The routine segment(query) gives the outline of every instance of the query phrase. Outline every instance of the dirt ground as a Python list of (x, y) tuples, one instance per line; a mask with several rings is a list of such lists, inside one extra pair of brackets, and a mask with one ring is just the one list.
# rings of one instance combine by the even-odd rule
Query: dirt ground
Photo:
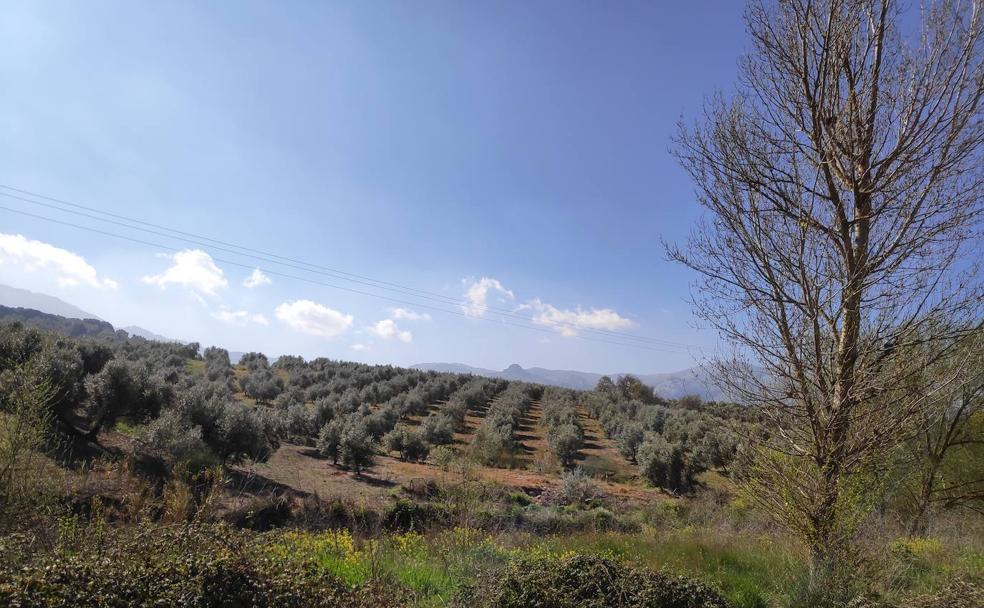
[[(431, 480), (455, 481), (463, 474), (460, 470), (445, 471), (433, 464), (405, 462), (391, 456), (377, 456), (375, 464), (360, 476), (333, 465), (330, 460), (321, 458), (314, 447), (285, 443), (267, 462), (237, 468), (241, 476), (256, 486), (316, 495), (322, 498), (338, 496), (372, 505), (386, 502), (400, 487)], [(517, 430), (522, 448), (514, 468), (470, 467), (465, 474), (475, 479), (497, 484), (532, 495), (537, 495), (547, 488), (559, 483), (559, 467), (550, 452), (540, 420), (542, 409), (539, 403), (533, 403)], [(636, 474), (633, 466), (620, 455), (597, 423), (583, 409), (579, 412), (585, 433), (585, 442), (578, 463), (597, 480), (602, 490), (614, 500), (647, 501), (666, 497), (661, 491), (647, 487)], [(464, 431), (455, 435), (455, 448), (464, 449), (470, 442), (475, 430), (481, 423), (484, 410), (467, 416)], [(403, 422), (410, 425), (419, 424), (419, 418)]]

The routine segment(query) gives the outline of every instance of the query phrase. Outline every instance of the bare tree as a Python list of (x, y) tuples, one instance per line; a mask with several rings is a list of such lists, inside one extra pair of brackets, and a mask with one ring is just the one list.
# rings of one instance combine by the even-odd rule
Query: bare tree
[[(979, 244), (984, 183), (982, 101), (984, 82), (981, 2), (938, 2), (921, 11), (921, 33), (904, 36), (900, 8), (894, 0), (752, 0), (745, 17), (753, 48), (742, 61), (737, 95), (710, 100), (700, 123), (692, 128), (681, 125), (674, 152), (693, 179), (708, 217), (695, 227), (686, 249), (669, 246), (669, 256), (698, 272), (694, 298), (698, 314), (734, 345), (733, 354), (711, 365), (723, 385), (750, 404), (761, 407), (769, 424), (752, 477), (758, 482), (755, 496), (771, 513), (804, 536), (815, 567), (830, 564), (862, 518), (881, 463), (906, 438), (926, 407), (925, 398), (898, 390), (909, 373), (943, 355), (953, 336), (938, 328), (973, 327), (982, 295), (969, 249)], [(917, 354), (925, 360), (897, 366), (894, 361)]]
[[(967, 338), (951, 353), (913, 377), (910, 390), (919, 391), (932, 406), (926, 409), (925, 418), (907, 444), (910, 449), (902, 456), (903, 468), (900, 491), (908, 504), (907, 532), (911, 536), (924, 534), (930, 509), (962, 507), (984, 513), (984, 330)], [(940, 382), (955, 377), (956, 381), (940, 387)]]

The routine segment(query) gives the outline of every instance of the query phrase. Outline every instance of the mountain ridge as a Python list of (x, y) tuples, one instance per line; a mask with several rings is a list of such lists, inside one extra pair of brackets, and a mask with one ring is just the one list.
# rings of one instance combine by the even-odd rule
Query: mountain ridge
[(632, 375), (638, 378), (645, 384), (653, 387), (657, 394), (665, 398), (673, 399), (692, 394), (700, 396), (703, 400), (712, 401), (722, 400), (727, 397), (713, 382), (707, 372), (699, 367), (692, 367), (674, 372), (647, 374), (611, 373), (607, 374), (569, 370), (556, 370), (539, 367), (524, 368), (515, 363), (500, 371), (470, 366), (466, 364), (451, 362), (434, 362), (411, 365), (411, 369), (428, 370), (441, 372), (468, 373), (481, 376), (526, 381), (581, 390), (589, 390), (594, 388), (601, 377), (606, 375), (614, 380), (627, 375)]
[(8, 285), (0, 284), (0, 305), (12, 308), (22, 308), (73, 319), (92, 319), (100, 321), (105, 320), (57, 297), (24, 289), (13, 287)]

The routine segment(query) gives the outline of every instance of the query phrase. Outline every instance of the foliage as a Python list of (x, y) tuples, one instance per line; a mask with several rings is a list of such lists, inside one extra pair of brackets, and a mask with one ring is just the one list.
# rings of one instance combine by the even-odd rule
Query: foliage
[(602, 497), (601, 489), (591, 476), (578, 466), (568, 471), (564, 471), (561, 476), (558, 499), (561, 504), (574, 505), (586, 505)]
[(448, 445), (454, 443), (454, 425), (452, 420), (445, 414), (430, 415), (421, 422), (421, 429), (425, 440), (432, 445)]
[(481, 582), (478, 586), (465, 589), (457, 598), (456, 606), (474, 606), (477, 598), (482, 605), (497, 608), (525, 608), (531, 606), (540, 606), (554, 608), (601, 608), (613, 605), (632, 607), (658, 606), (662, 608), (726, 608), (730, 605), (713, 589), (697, 581), (631, 566), (609, 558), (583, 555), (575, 555), (558, 559), (519, 559), (504, 571)]
[(253, 398), (260, 402), (269, 402), (280, 394), (284, 387), (283, 381), (271, 368), (266, 357), (260, 353), (246, 353), (239, 362), (245, 367), (248, 373), (239, 381), (246, 396)]
[(370, 467), (374, 463), (375, 443), (364, 421), (360, 420), (351, 420), (344, 428), (341, 434), (338, 450), (339, 459), (342, 465), (360, 474), (366, 468)]
[(370, 590), (354, 591), (345, 588), (338, 579), (320, 572), (310, 558), (303, 556), (280, 556), (273, 549), (274, 538), (254, 537), (223, 527), (194, 525), (177, 527), (151, 527), (97, 532), (86, 539), (80, 538), (57, 551), (39, 555), (21, 568), (12, 568), (8, 563), (0, 572), (0, 604), (8, 606), (40, 607), (74, 606), (79, 608), (117, 606), (153, 607), (160, 606), (251, 606), (255, 608), (373, 606), (397, 605), (396, 593), (373, 595)]
[(173, 390), (159, 378), (151, 376), (145, 367), (118, 360), (112, 360), (107, 363), (99, 373), (86, 378), (85, 387), (88, 396), (85, 411), (91, 421), (90, 433), (98, 432), (104, 425), (110, 425), (122, 417), (138, 420), (157, 416), (163, 407), (171, 403), (174, 397)]
[(50, 402), (54, 399), (55, 391), (43, 371), (43, 364), (35, 358), (14, 366), (5, 366), (0, 376), (3, 389), (0, 399), (0, 529), (7, 528), (9, 523), (34, 517), (46, 497), (44, 466), (40, 453), (49, 442), (51, 422)]
[(399, 426), (383, 437), (383, 444), (387, 450), (399, 452), (401, 460), (416, 462), (424, 460), (428, 457), (429, 447), (426, 442), (423, 435), (420, 431), (410, 429), (405, 426)]

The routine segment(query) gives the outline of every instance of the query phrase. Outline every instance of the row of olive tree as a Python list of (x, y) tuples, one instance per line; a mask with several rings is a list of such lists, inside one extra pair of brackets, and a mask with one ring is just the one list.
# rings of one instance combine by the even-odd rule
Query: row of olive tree
[(545, 428), (548, 446), (564, 467), (572, 465), (584, 443), (584, 431), (580, 421), (577, 409), (577, 392), (572, 390), (549, 387), (543, 391), (541, 425)]
[(599, 421), (608, 437), (614, 441), (621, 455), (638, 466), (640, 473), (655, 485), (673, 492), (685, 492), (694, 488), (699, 474), (710, 469), (728, 470), (735, 458), (739, 447), (739, 434), (735, 431), (741, 420), (721, 417), (693, 407), (692, 401), (681, 405), (671, 402), (666, 405), (648, 405), (640, 401), (621, 401), (618, 396), (606, 391), (598, 391), (585, 397), (590, 415)]
[(505, 466), (512, 463), (520, 448), (520, 444), (517, 433), (522, 420), (532, 403), (542, 395), (543, 386), (515, 382), (509, 385), (488, 408), (481, 424), (476, 431), (470, 446), (470, 450), (474, 457), (484, 464), (495, 466)]

